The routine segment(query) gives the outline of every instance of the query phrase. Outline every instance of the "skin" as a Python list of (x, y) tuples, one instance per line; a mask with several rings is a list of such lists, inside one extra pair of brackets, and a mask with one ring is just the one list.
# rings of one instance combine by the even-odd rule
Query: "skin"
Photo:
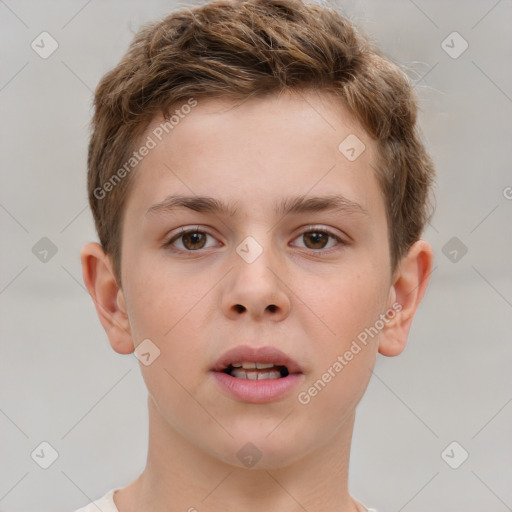
[[(394, 357), (404, 349), (411, 322), (427, 286), (433, 259), (431, 245), (419, 239), (392, 273), (384, 202), (372, 165), (376, 162), (376, 145), (338, 100), (322, 92), (305, 92), (252, 99), (237, 105), (224, 100), (202, 100), (140, 163), (125, 207), (122, 237), (121, 289), (114, 278), (110, 259), (96, 242), (82, 248), (83, 277), (114, 351), (128, 355), (145, 339), (149, 339), (162, 351), (150, 366), (139, 365), (147, 387), (150, 431), (147, 465), (140, 477), (113, 497), (120, 512), (171, 511), (196, 509), (200, 511), (353, 511), (362, 509), (349, 495), (347, 483), (350, 447), (356, 406), (366, 390), (377, 353)], [(263, 404), (244, 403), (225, 395), (216, 384), (209, 369), (222, 353), (239, 344), (275, 346), (296, 360), (304, 370), (299, 386), (280, 400)], [(351, 345), (352, 341), (397, 302), (402, 309), (306, 406), (297, 400), (298, 393), (308, 389)], [(321, 196), (339, 193), (365, 210), (275, 214), (274, 204), (292, 195)], [(183, 209), (147, 214), (147, 210), (171, 194), (209, 196), (239, 206), (234, 216)], [(339, 143), (352, 133), (365, 143), (366, 150), (352, 163), (338, 149)], [(247, 236), (252, 236), (264, 251), (249, 264), (235, 250)], [(263, 454), (255, 466), (247, 469), (235, 454), (249, 441)], [(197, 228), (208, 235), (193, 239), (182, 237), (174, 241), (175, 252), (167, 244), (182, 227)], [(341, 238), (311, 236), (316, 227), (326, 229)], [(163, 120), (156, 118), (141, 141)]]

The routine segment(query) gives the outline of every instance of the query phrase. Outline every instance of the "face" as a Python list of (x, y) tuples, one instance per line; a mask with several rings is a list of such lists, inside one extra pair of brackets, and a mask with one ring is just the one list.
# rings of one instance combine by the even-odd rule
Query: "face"
[[(367, 386), (376, 355), (380, 329), (392, 305), (392, 283), (385, 204), (372, 166), (376, 160), (375, 144), (336, 99), (314, 91), (302, 95), (284, 95), (250, 100), (238, 105), (217, 100), (202, 100), (167, 133), (161, 130), (162, 119), (155, 119), (142, 140), (149, 136), (157, 143), (139, 164), (126, 205), (122, 237), (122, 291), (135, 347), (148, 338), (161, 354), (141, 370), (159, 418), (160, 428), (180, 435), (196, 447), (222, 461), (243, 467), (239, 450), (251, 442), (262, 456), (257, 468), (282, 467), (326, 445), (346, 429)], [(273, 368), (249, 369), (257, 361)]]

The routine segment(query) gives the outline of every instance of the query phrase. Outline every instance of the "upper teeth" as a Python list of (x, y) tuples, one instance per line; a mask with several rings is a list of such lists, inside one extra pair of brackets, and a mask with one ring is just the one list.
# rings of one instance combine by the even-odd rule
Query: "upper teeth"
[(270, 363), (250, 362), (241, 362), (239, 363), (234, 363), (230, 364), (235, 368), (252, 369), (265, 369), (270, 368), (276, 366), (274, 363)]

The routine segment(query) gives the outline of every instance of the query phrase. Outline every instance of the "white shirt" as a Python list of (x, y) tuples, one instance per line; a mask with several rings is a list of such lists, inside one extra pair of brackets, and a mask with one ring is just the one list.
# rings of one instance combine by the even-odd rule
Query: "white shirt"
[[(115, 488), (108, 491), (106, 495), (84, 507), (77, 510), (74, 512), (119, 512), (119, 511), (114, 502), (113, 497), (114, 493), (121, 488)], [(366, 512), (377, 512), (377, 510), (372, 508), (366, 508)]]
[(108, 491), (106, 495), (99, 499), (89, 504), (84, 507), (77, 510), (74, 512), (119, 512), (114, 502), (113, 497), (114, 493), (121, 488), (115, 488)]

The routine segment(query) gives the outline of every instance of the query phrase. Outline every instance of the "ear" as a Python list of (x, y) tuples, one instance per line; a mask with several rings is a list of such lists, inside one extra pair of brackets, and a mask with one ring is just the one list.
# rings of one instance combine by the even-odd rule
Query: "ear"
[(394, 311), (395, 315), (386, 323), (385, 327), (381, 332), (378, 352), (386, 356), (397, 356), (404, 350), (414, 315), (425, 293), (431, 275), (433, 262), (433, 249), (425, 240), (419, 240), (412, 245), (407, 254), (402, 259), (393, 277), (393, 282), (390, 292), (388, 311)]
[(84, 282), (95, 305), (100, 322), (105, 330), (113, 349), (117, 352), (123, 354), (128, 354), (134, 352), (134, 346), (123, 293), (119, 287), (113, 273), (110, 259), (103, 250), (99, 243), (89, 243), (83, 247), (81, 254), (82, 269)]

